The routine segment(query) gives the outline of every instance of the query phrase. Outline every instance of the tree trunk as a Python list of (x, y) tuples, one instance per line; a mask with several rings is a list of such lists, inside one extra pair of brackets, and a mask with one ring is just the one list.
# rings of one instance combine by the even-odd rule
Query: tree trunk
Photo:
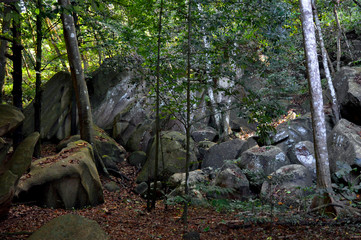
[(71, 73), (73, 84), (75, 91), (78, 109), (79, 120), (81, 140), (82, 139), (92, 144), (93, 142), (93, 126), (90, 103), (89, 98), (87, 87), (85, 80), (81, 62), (81, 58), (80, 56), (73, 17), (69, 11), (68, 11), (70, 4), (69, 0), (59, 0), (59, 4), (62, 6), (63, 10), (61, 16), (63, 24), (63, 30)]
[[(12, 56), (13, 66), (13, 70), (12, 74), (13, 78), (13, 88), (12, 92), (13, 98), (13, 105), (21, 111), (23, 110), (22, 101), (22, 50), (23, 48), (21, 44), (21, 20), (20, 16), (15, 16), (20, 14), (20, 8), (19, 3), (13, 3), (11, 6), (14, 16), (12, 22), (13, 23), (12, 28), (13, 39), (12, 48), (13, 55)], [(13, 137), (14, 145), (16, 148), (23, 139), (22, 129), (22, 125), (15, 130)]]
[[(3, 86), (5, 82), (6, 70), (6, 58), (5, 53), (6, 55), (8, 45), (8, 41), (6, 40), (1, 40), (0, 47), (0, 104), (2, 103), (3, 97), (2, 95), (3, 91)], [(6, 4), (4, 7), (3, 19), (2, 28), (2, 35), (6, 35), (9, 31), (10, 27), (10, 19), (7, 17), (8, 13), (9, 15), (11, 10)]]
[(321, 30), (320, 22), (318, 16), (317, 7), (315, 1), (316, 0), (312, 0), (313, 12), (314, 17), (317, 29), (322, 55), (323, 64), (328, 85), (330, 91), (331, 97), (332, 103), (331, 101), (332, 106), (332, 110), (334, 119), (335, 126), (340, 119), (340, 113), (338, 105), (338, 103), (335, 90), (333, 84), (330, 72), (328, 65), (327, 54), (323, 39), (322, 28)]
[(155, 154), (154, 178), (154, 183), (152, 203), (151, 208), (154, 209), (156, 201), (157, 193), (158, 170), (159, 159), (160, 137), (160, 58), (161, 40), (162, 24), (163, 4), (163, 0), (161, 0), (160, 3), (159, 21), (158, 26), (158, 41), (157, 52), (156, 81), (156, 125)]
[[(326, 133), (325, 118), (323, 108), (322, 90), (318, 64), (316, 42), (312, 11), (311, 0), (300, 0), (300, 5), (301, 17), (303, 32), (305, 53), (307, 65), (309, 89), (311, 98), (311, 108), (315, 151), (317, 175), (317, 187), (323, 194), (323, 196), (314, 198), (312, 207), (315, 207), (334, 202), (332, 197), (333, 191), (331, 186), (331, 182), (326, 137)], [(334, 208), (330, 210), (326, 209), (335, 213), (337, 212)]]
[[(36, 91), (34, 105), (34, 131), (39, 132), (40, 134), (41, 124), (41, 77), (42, 55), (42, 45), (43, 35), (42, 26), (43, 16), (42, 18), (43, 11), (42, 6), (43, 8), (42, 0), (37, 0), (37, 7), (39, 10), (39, 12), (36, 17), (36, 35), (37, 33), (36, 42), (36, 62), (35, 66), (36, 78)], [(41, 149), (40, 138), (39, 140), (35, 146), (34, 152), (34, 156), (38, 158), (41, 156)]]
[(341, 37), (342, 35), (337, 11), (336, 6), (335, 6), (333, 10), (338, 32), (337, 37), (336, 43), (337, 45), (337, 57), (336, 70), (337, 72), (340, 71), (340, 64), (342, 51), (341, 48)]
[(184, 224), (187, 226), (188, 211), (188, 207), (190, 198), (189, 193), (189, 175), (190, 153), (190, 143), (191, 113), (191, 91), (190, 87), (191, 83), (191, 76), (190, 78), (191, 65), (190, 61), (191, 51), (191, 0), (188, 0), (188, 20), (187, 18), (188, 25), (188, 29), (187, 30), (188, 34), (187, 53), (187, 101), (186, 99), (187, 104), (186, 115), (187, 113), (186, 120), (186, 127), (185, 125), (186, 131), (186, 164), (185, 191), (185, 198), (183, 216), (182, 216)]

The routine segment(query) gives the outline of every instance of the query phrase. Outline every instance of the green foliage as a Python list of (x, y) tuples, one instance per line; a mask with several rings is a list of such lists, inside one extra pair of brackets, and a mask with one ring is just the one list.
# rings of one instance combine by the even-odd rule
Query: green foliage
[(337, 165), (339, 170), (335, 173), (335, 177), (336, 177), (335, 181), (332, 185), (336, 193), (340, 194), (341, 197), (346, 200), (352, 205), (355, 207), (361, 207), (361, 203), (359, 195), (360, 193), (361, 187), (360, 180), (361, 176), (360, 172), (358, 168), (353, 168), (349, 165), (345, 163), (341, 162), (337, 162)]
[(285, 112), (281, 107), (276, 101), (271, 101), (267, 98), (263, 96), (263, 97), (251, 91), (249, 95), (243, 99), (242, 104), (242, 114), (245, 115), (250, 123), (257, 123), (257, 128), (256, 133), (259, 137), (259, 143), (263, 145), (271, 145), (270, 134), (275, 132), (275, 128), (272, 124), (274, 119), (285, 113)]

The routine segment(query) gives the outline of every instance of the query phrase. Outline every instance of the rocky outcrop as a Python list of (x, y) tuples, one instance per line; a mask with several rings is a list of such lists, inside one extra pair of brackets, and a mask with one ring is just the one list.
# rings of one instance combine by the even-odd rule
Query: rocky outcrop
[[(67, 72), (59, 72), (52, 77), (43, 87), (41, 105), (41, 139), (54, 139), (59, 141), (71, 135), (71, 130), (72, 104), (75, 104), (75, 97), (73, 97), (71, 75)], [(32, 102), (24, 110), (25, 119), (23, 127), (25, 135), (28, 135), (34, 131), (34, 107)], [(74, 118), (77, 117), (74, 111)], [(76, 119), (72, 120), (76, 122)]]
[(86, 141), (78, 141), (69, 143), (67, 148), (65, 148), (57, 155), (36, 160), (31, 165), (30, 172), (20, 179), (16, 192), (19, 201), (34, 201), (37, 205), (58, 208), (64, 208), (68, 209), (75, 208), (81, 208), (89, 205), (94, 206), (103, 202), (103, 195), (102, 188), (98, 173), (94, 162), (92, 148)]
[[(181, 133), (173, 131), (166, 131), (161, 133), (161, 147), (159, 151), (159, 160), (158, 169), (159, 179), (165, 180), (175, 173), (185, 172), (186, 168), (186, 137)], [(148, 173), (150, 179), (154, 179), (155, 146), (155, 142), (153, 142), (149, 152), (147, 160), (140, 173), (137, 178), (137, 182), (142, 182), (148, 180)], [(197, 161), (195, 143), (191, 140), (190, 153), (190, 165), (189, 167), (191, 170), (197, 167)]]
[(56, 218), (48, 222), (35, 232), (27, 239), (32, 240), (67, 240), (71, 239), (78, 240), (90, 240), (88, 239), (97, 240), (106, 240), (110, 238), (107, 235), (98, 224), (96, 221), (88, 219), (78, 215), (68, 214)]
[[(119, 57), (106, 60), (97, 71), (93, 73), (91, 78), (87, 82), (93, 114), (93, 119), (95, 124), (103, 129), (112, 129), (114, 119), (118, 114), (117, 122), (122, 123), (121, 129), (126, 129), (131, 125), (137, 127), (137, 125), (145, 120), (145, 116), (150, 112), (150, 106), (146, 108), (148, 100), (142, 92), (145, 87), (145, 82), (136, 76), (136, 70), (130, 70), (131, 65), (135, 69), (139, 69), (139, 62), (135, 59), (123, 59)], [(124, 146), (124, 141), (120, 143)]]
[(257, 145), (255, 141), (251, 139), (248, 141), (246, 141), (238, 139), (234, 139), (234, 140), (229, 141), (218, 144), (211, 147), (207, 152), (202, 163), (202, 168), (212, 167), (213, 168), (219, 168), (223, 166), (225, 160), (233, 160), (238, 158), (243, 152), (252, 147), (256, 145)]

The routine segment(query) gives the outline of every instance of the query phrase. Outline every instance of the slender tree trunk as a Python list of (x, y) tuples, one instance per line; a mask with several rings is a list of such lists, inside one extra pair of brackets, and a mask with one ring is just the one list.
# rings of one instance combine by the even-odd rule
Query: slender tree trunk
[(321, 30), (320, 22), (318, 16), (317, 7), (315, 1), (316, 0), (312, 0), (313, 12), (314, 17), (318, 34), (322, 56), (323, 64), (327, 81), (331, 96), (332, 104), (332, 110), (334, 118), (334, 124), (336, 125), (337, 123), (340, 119), (340, 113), (338, 105), (338, 103), (335, 90), (333, 84), (330, 72), (327, 61), (327, 54), (323, 39), (322, 28)]
[[(3, 86), (5, 82), (6, 70), (6, 54), (8, 45), (8, 41), (6, 40), (1, 40), (0, 47), (0, 105), (2, 102), (3, 98), (2, 93), (3, 95)], [(11, 10), (6, 4), (4, 7), (3, 19), (2, 28), (2, 35), (4, 35), (8, 34), (10, 27), (10, 20), (7, 16), (9, 13), (10, 15)]]
[(163, 0), (161, 0), (160, 3), (159, 23), (158, 24), (158, 39), (157, 54), (156, 81), (156, 125), (155, 154), (154, 178), (154, 183), (153, 196), (151, 208), (154, 209), (155, 207), (156, 200), (157, 194), (158, 168), (159, 161), (160, 133), (160, 58), (161, 40), (162, 24), (163, 4)]
[(337, 57), (336, 70), (337, 72), (340, 71), (340, 64), (342, 52), (341, 45), (341, 37), (342, 35), (337, 11), (336, 6), (335, 6), (333, 10), (334, 11), (334, 15), (336, 23), (337, 29), (338, 32), (336, 41), (337, 49)]
[[(39, 13), (36, 17), (36, 31), (37, 35), (36, 40), (36, 62), (35, 66), (36, 78), (36, 91), (34, 105), (34, 131), (41, 133), (41, 129), (41, 77), (42, 55), (42, 45), (43, 35), (42, 26), (43, 16), (42, 18), (43, 10), (43, 5), (42, 0), (37, 0), (37, 8), (39, 9)], [(35, 146), (34, 152), (34, 156), (38, 158), (41, 156), (41, 149), (40, 138), (39, 140)]]
[(188, 26), (187, 33), (188, 31), (187, 56), (187, 107), (186, 112), (187, 110), (186, 123), (186, 164), (185, 193), (185, 198), (183, 216), (182, 216), (184, 224), (187, 224), (188, 214), (188, 207), (190, 198), (189, 193), (189, 175), (190, 153), (190, 139), (191, 117), (191, 88), (190, 90), (191, 80), (190, 76), (191, 66), (190, 60), (191, 52), (191, 0), (188, 0), (188, 16), (187, 23), (188, 21)]
[[(311, 0), (300, 0), (300, 5), (301, 17), (303, 32), (305, 53), (307, 65), (309, 89), (311, 98), (311, 108), (315, 151), (317, 175), (317, 188), (324, 193), (322, 197), (315, 197), (313, 202), (312, 207), (316, 207), (322, 205), (334, 202), (332, 197), (333, 191), (331, 185), (331, 181), (328, 156), (326, 137), (326, 133), (325, 118), (323, 108), (322, 90), (320, 77), (315, 34), (312, 12)], [(332, 210), (326, 209), (328, 211), (336, 212), (334, 208)]]
[[(21, 111), (23, 110), (22, 100), (22, 50), (23, 48), (21, 44), (21, 25), (20, 8), (19, 3), (13, 3), (12, 8), (14, 16), (12, 22), (12, 31), (13, 37), (12, 50), (13, 54), (11, 58), (13, 62), (13, 70), (12, 74), (13, 78), (13, 88), (12, 92), (13, 98), (13, 105)], [(13, 137), (14, 144), (15, 148), (23, 139), (22, 129), (22, 125), (15, 130)]]
[(77, 101), (79, 120), (81, 140), (82, 139), (92, 144), (93, 142), (93, 123), (92, 119), (90, 103), (89, 98), (87, 87), (84, 77), (78, 45), (73, 17), (68, 11), (70, 4), (69, 0), (59, 0), (59, 4), (63, 7), (63, 11), (61, 15), (63, 24), (64, 37), (66, 45), (73, 84), (75, 91)]

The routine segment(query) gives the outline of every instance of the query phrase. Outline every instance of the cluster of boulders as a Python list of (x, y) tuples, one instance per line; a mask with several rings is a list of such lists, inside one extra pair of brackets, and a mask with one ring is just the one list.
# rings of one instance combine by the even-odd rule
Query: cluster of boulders
[[(42, 115), (43, 123), (41, 139), (59, 142), (57, 155), (43, 158), (31, 163), (30, 172), (21, 178), (14, 194), (22, 201), (34, 201), (41, 206), (72, 208), (98, 204), (103, 201), (102, 188), (98, 173), (121, 173), (116, 164), (126, 159), (131, 164), (139, 168), (136, 192), (146, 194), (148, 180), (154, 181), (155, 141), (155, 121), (153, 117), (151, 103), (146, 93), (146, 82), (136, 77), (136, 71), (131, 71), (115, 60), (106, 63), (87, 81), (93, 110), (96, 137), (93, 146), (80, 140), (80, 136), (72, 134), (72, 126), (78, 122), (73, 111), (74, 99), (71, 87), (70, 75), (66, 73), (58, 73), (44, 86), (43, 108)], [(266, 196), (281, 189), (303, 195), (302, 188), (309, 188), (316, 178), (312, 125), (310, 113), (279, 125), (275, 134), (271, 135), (272, 145), (261, 147), (253, 137), (246, 140), (235, 138), (222, 142), (217, 130), (203, 122), (192, 127), (190, 149), (190, 175), (189, 184), (195, 198), (209, 197), (214, 198), (222, 197), (240, 199), (245, 199), (255, 194), (261, 193)], [(341, 169), (339, 161), (352, 167), (361, 167), (361, 157), (361, 128), (357, 125), (361, 115), (359, 100), (361, 96), (361, 68), (344, 67), (336, 76), (335, 83), (343, 118), (335, 125), (327, 114), (327, 127), (330, 167), (332, 175)], [(183, 194), (186, 165), (186, 139), (183, 126), (178, 121), (165, 118), (161, 120), (161, 127), (158, 172), (159, 186), (166, 186), (172, 190), (170, 195)], [(236, 114), (231, 114), (232, 131), (254, 128)], [(32, 104), (24, 111), (25, 115), (18, 122), (23, 122), (28, 135), (32, 132)], [(195, 186), (202, 185), (225, 190), (218, 193), (200, 193)], [(357, 181), (357, 173), (353, 172), (343, 178)], [(6, 144), (2, 144), (1, 156), (9, 150)], [(108, 189), (119, 188), (109, 183)], [(4, 128), (0, 125), (0, 134)], [(6, 172), (1, 169), (0, 174)]]

